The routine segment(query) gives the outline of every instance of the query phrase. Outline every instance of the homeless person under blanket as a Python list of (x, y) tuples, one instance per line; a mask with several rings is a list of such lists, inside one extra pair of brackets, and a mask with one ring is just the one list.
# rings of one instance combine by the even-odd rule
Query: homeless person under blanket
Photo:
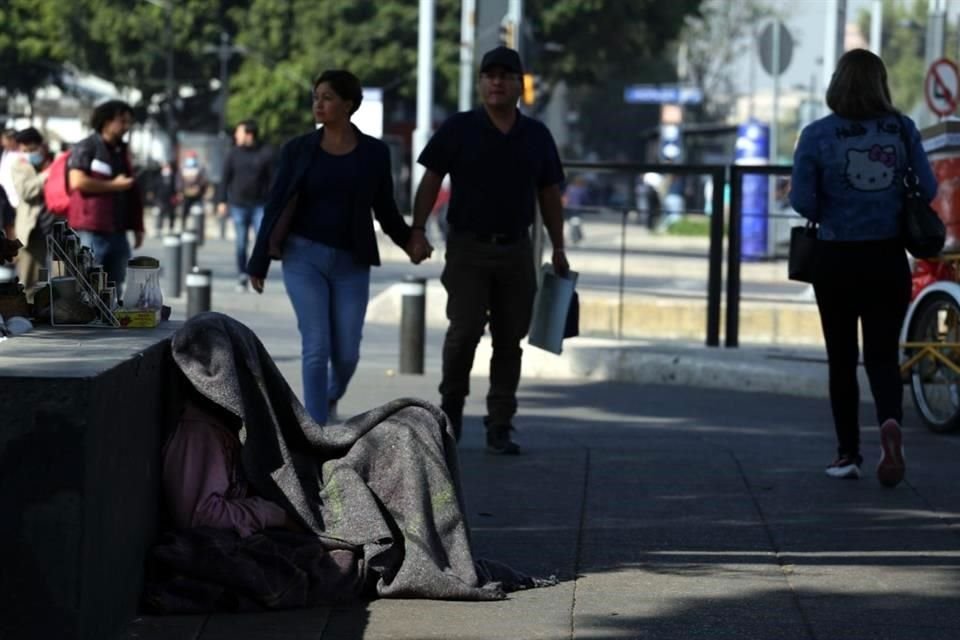
[[(309, 416), (254, 333), (233, 318), (217, 313), (203, 313), (189, 320), (172, 338), (172, 359), (195, 389), (205, 397), (236, 415), (242, 420), (240, 462), (242, 473), (255, 494), (281, 507), (327, 550), (349, 549), (358, 557), (359, 584), (374, 585), (378, 596), (472, 600), (493, 600), (505, 597), (505, 591), (555, 584), (555, 579), (533, 579), (496, 563), (474, 561), (460, 484), (455, 440), (443, 412), (421, 399), (397, 399), (336, 425), (318, 426)], [(152, 559), (181, 556), (188, 537), (169, 538)], [(287, 603), (276, 606), (302, 606), (311, 602)], [(269, 599), (258, 604), (270, 609)]]

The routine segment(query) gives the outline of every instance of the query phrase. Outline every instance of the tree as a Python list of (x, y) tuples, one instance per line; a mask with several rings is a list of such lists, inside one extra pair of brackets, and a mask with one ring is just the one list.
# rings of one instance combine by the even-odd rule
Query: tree
[[(417, 48), (417, 4), (413, 2), (382, 2), (343, 0), (252, 0), (246, 10), (235, 9), (230, 15), (239, 27), (237, 40), (248, 52), (232, 82), (228, 116), (231, 121), (254, 116), (261, 124), (267, 137), (282, 139), (309, 129), (313, 122), (310, 110), (310, 96), (313, 78), (325, 68), (346, 68), (359, 77), (364, 85), (384, 87), (386, 100), (414, 101), (416, 88)], [(440, 105), (455, 105), (458, 72), (460, 3), (456, 0), (438, 0), (435, 41), (435, 96)]]
[[(881, 49), (888, 71), (888, 81), (894, 105), (906, 113), (912, 112), (923, 105), (924, 99), (925, 60), (924, 39), (929, 3), (925, 0), (916, 0), (910, 5), (895, 0), (884, 0), (881, 33)], [(870, 33), (870, 13), (862, 10), (858, 17), (858, 25), (862, 34)], [(948, 29), (945, 47), (947, 51), (955, 51), (957, 44), (957, 32)]]
[(36, 90), (57, 77), (60, 66), (66, 58), (65, 33), (57, 2), (30, 0), (8, 0), (0, 5), (0, 68), (4, 69), (0, 82), (6, 87), (8, 95), (22, 92), (31, 102)]
[(616, 0), (531, 0), (527, 6), (527, 18), (534, 23), (534, 34), (540, 50), (531, 60), (536, 73), (541, 76), (541, 93), (549, 94), (551, 88), (562, 82), (571, 88), (571, 108), (580, 114), (578, 131), (584, 142), (583, 148), (568, 153), (595, 153), (604, 158), (636, 159), (640, 156), (647, 129), (656, 123), (659, 112), (648, 105), (624, 104), (624, 87), (635, 83), (676, 81), (676, 70), (670, 52), (686, 18), (697, 13), (702, 0), (633, 0), (627, 3)]
[(692, 85), (701, 89), (704, 95), (703, 105), (689, 109), (695, 120), (711, 122), (725, 121), (733, 109), (736, 98), (732, 74), (737, 60), (742, 58), (755, 43), (752, 30), (761, 20), (778, 17), (778, 13), (760, 0), (739, 0), (733, 3), (722, 0), (707, 0), (703, 3), (701, 15), (687, 18), (681, 37), (681, 45), (685, 51), (687, 78)]

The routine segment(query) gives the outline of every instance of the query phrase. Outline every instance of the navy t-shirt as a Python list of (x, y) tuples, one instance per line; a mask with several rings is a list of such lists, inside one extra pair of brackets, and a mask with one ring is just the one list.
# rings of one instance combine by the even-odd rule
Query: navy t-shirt
[(334, 155), (319, 149), (303, 179), (291, 228), (292, 232), (325, 245), (352, 251), (354, 243), (350, 213), (351, 203), (359, 183), (358, 153), (356, 148), (349, 153), (342, 155)]
[[(104, 139), (98, 134), (94, 133), (71, 147), (67, 165), (68, 170), (77, 169), (89, 174), (97, 174), (98, 178), (109, 180), (121, 174), (125, 175), (129, 173), (126, 157), (127, 150), (125, 144), (121, 143), (114, 146), (108, 145)], [(114, 228), (119, 229), (124, 229), (128, 227), (127, 220), (130, 204), (130, 190), (114, 192)]]
[(472, 111), (459, 113), (449, 118), (435, 133), (418, 158), (420, 164), (440, 175), (451, 174), (451, 198), (447, 214), (448, 221), (455, 230), (513, 235), (523, 234), (534, 221), (536, 197), (539, 189), (564, 182), (564, 174), (555, 142), (545, 124), (518, 113), (514, 126), (505, 134), (497, 129), (482, 107)]

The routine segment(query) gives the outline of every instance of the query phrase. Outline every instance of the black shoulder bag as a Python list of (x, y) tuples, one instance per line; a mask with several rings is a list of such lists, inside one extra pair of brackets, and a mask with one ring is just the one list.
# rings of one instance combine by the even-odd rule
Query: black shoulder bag
[(916, 258), (925, 259), (937, 256), (945, 245), (946, 233), (945, 226), (936, 211), (931, 208), (919, 191), (919, 180), (911, 164), (911, 145), (907, 132), (906, 122), (900, 117), (900, 134), (905, 150), (905, 166), (903, 180), (904, 191), (901, 215), (901, 236), (907, 251)]
[(788, 260), (788, 279), (809, 283), (813, 283), (816, 271), (818, 247), (819, 240), (817, 236), (818, 230), (816, 223), (808, 221), (805, 226), (793, 226), (791, 232)]

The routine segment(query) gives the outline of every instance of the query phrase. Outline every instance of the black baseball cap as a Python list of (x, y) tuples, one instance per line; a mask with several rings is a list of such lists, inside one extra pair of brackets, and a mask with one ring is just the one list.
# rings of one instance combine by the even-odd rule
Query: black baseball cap
[(505, 46), (499, 46), (484, 54), (479, 71), (483, 73), (495, 66), (499, 66), (510, 72), (522, 75), (523, 71), (521, 61), (518, 52)]

